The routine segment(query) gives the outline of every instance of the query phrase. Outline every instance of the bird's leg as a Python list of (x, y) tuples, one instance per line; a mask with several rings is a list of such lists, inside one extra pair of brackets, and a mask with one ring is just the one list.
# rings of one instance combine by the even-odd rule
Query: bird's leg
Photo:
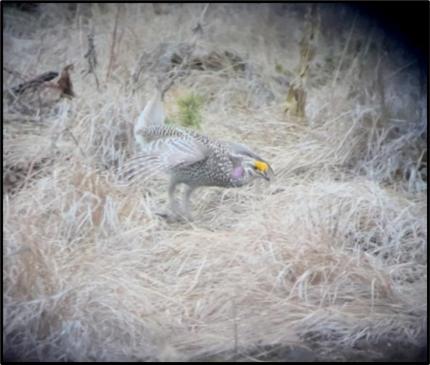
[(166, 212), (157, 212), (157, 216), (158, 215), (166, 219), (168, 220), (166, 221), (172, 222), (176, 221), (180, 215), (179, 210), (179, 206), (175, 199), (175, 191), (178, 184), (178, 183), (171, 179), (170, 184), (168, 190), (170, 211)]
[(188, 220), (192, 220), (191, 211), (191, 204), (190, 197), (192, 193), (196, 188), (196, 187), (188, 185), (187, 184), (184, 197), (183, 214)]
[(176, 215), (178, 214), (179, 210), (179, 206), (176, 200), (175, 201), (175, 196), (174, 196), (176, 188), (178, 184), (174, 181), (171, 181), (169, 187), (168, 191), (169, 197), (169, 202), (170, 208), (173, 214)]

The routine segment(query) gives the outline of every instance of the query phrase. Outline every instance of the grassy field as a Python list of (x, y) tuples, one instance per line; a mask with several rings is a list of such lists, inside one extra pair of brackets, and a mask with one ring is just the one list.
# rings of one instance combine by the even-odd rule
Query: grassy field
[[(3, 355), (7, 360), (82, 361), (166, 361), (277, 360), (281, 361), (404, 360), (423, 359), (427, 338), (427, 74), (407, 51), (372, 19), (360, 16), (342, 5), (250, 4), (127, 4), (44, 4), (30, 10), (4, 6), (3, 43)], [(239, 189), (202, 188), (193, 195), (193, 222), (171, 224), (155, 213), (167, 206), (167, 180), (162, 177), (124, 187), (115, 170), (137, 152), (132, 129), (141, 111), (159, 84), (167, 87), (164, 99), (168, 123), (185, 126), (218, 139), (246, 143), (271, 163), (276, 175), (272, 182), (259, 181)], [(45, 71), (59, 71), (68, 64), (75, 64), (71, 76), (76, 97), (62, 100), (48, 108), (36, 103), (19, 107), (5, 96), (8, 89)]]

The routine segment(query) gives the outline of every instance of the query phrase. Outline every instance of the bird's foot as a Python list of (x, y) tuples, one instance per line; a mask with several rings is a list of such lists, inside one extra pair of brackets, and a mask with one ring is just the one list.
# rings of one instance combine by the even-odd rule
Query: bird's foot
[(181, 218), (182, 219), (186, 221), (191, 222), (193, 221), (193, 219), (188, 209), (184, 208), (183, 208), (178, 211), (177, 216), (178, 214)]
[(188, 221), (192, 221), (192, 217), (188, 214), (173, 212), (175, 213), (169, 212), (156, 212), (156, 216), (157, 215), (163, 218), (169, 223), (184, 223)]
[(173, 223), (178, 221), (178, 216), (169, 212), (156, 212), (156, 216), (157, 215), (164, 219), (169, 223)]

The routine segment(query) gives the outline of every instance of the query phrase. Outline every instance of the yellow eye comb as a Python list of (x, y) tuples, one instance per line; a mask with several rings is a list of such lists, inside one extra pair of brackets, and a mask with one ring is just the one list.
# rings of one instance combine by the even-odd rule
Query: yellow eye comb
[(258, 161), (255, 161), (255, 167), (259, 170), (263, 172), (266, 172), (268, 170), (268, 166), (267, 163), (260, 161), (256, 160)]

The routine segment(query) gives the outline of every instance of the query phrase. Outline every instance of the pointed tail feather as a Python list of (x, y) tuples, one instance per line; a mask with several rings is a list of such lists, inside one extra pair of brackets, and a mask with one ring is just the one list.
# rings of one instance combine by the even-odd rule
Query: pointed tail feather
[(134, 128), (134, 134), (136, 142), (141, 148), (145, 146), (146, 142), (143, 136), (141, 136), (138, 132), (150, 127), (162, 126), (164, 122), (165, 118), (164, 107), (161, 100), (161, 94), (157, 89), (152, 98), (146, 105), (144, 109), (139, 116), (136, 124)]

